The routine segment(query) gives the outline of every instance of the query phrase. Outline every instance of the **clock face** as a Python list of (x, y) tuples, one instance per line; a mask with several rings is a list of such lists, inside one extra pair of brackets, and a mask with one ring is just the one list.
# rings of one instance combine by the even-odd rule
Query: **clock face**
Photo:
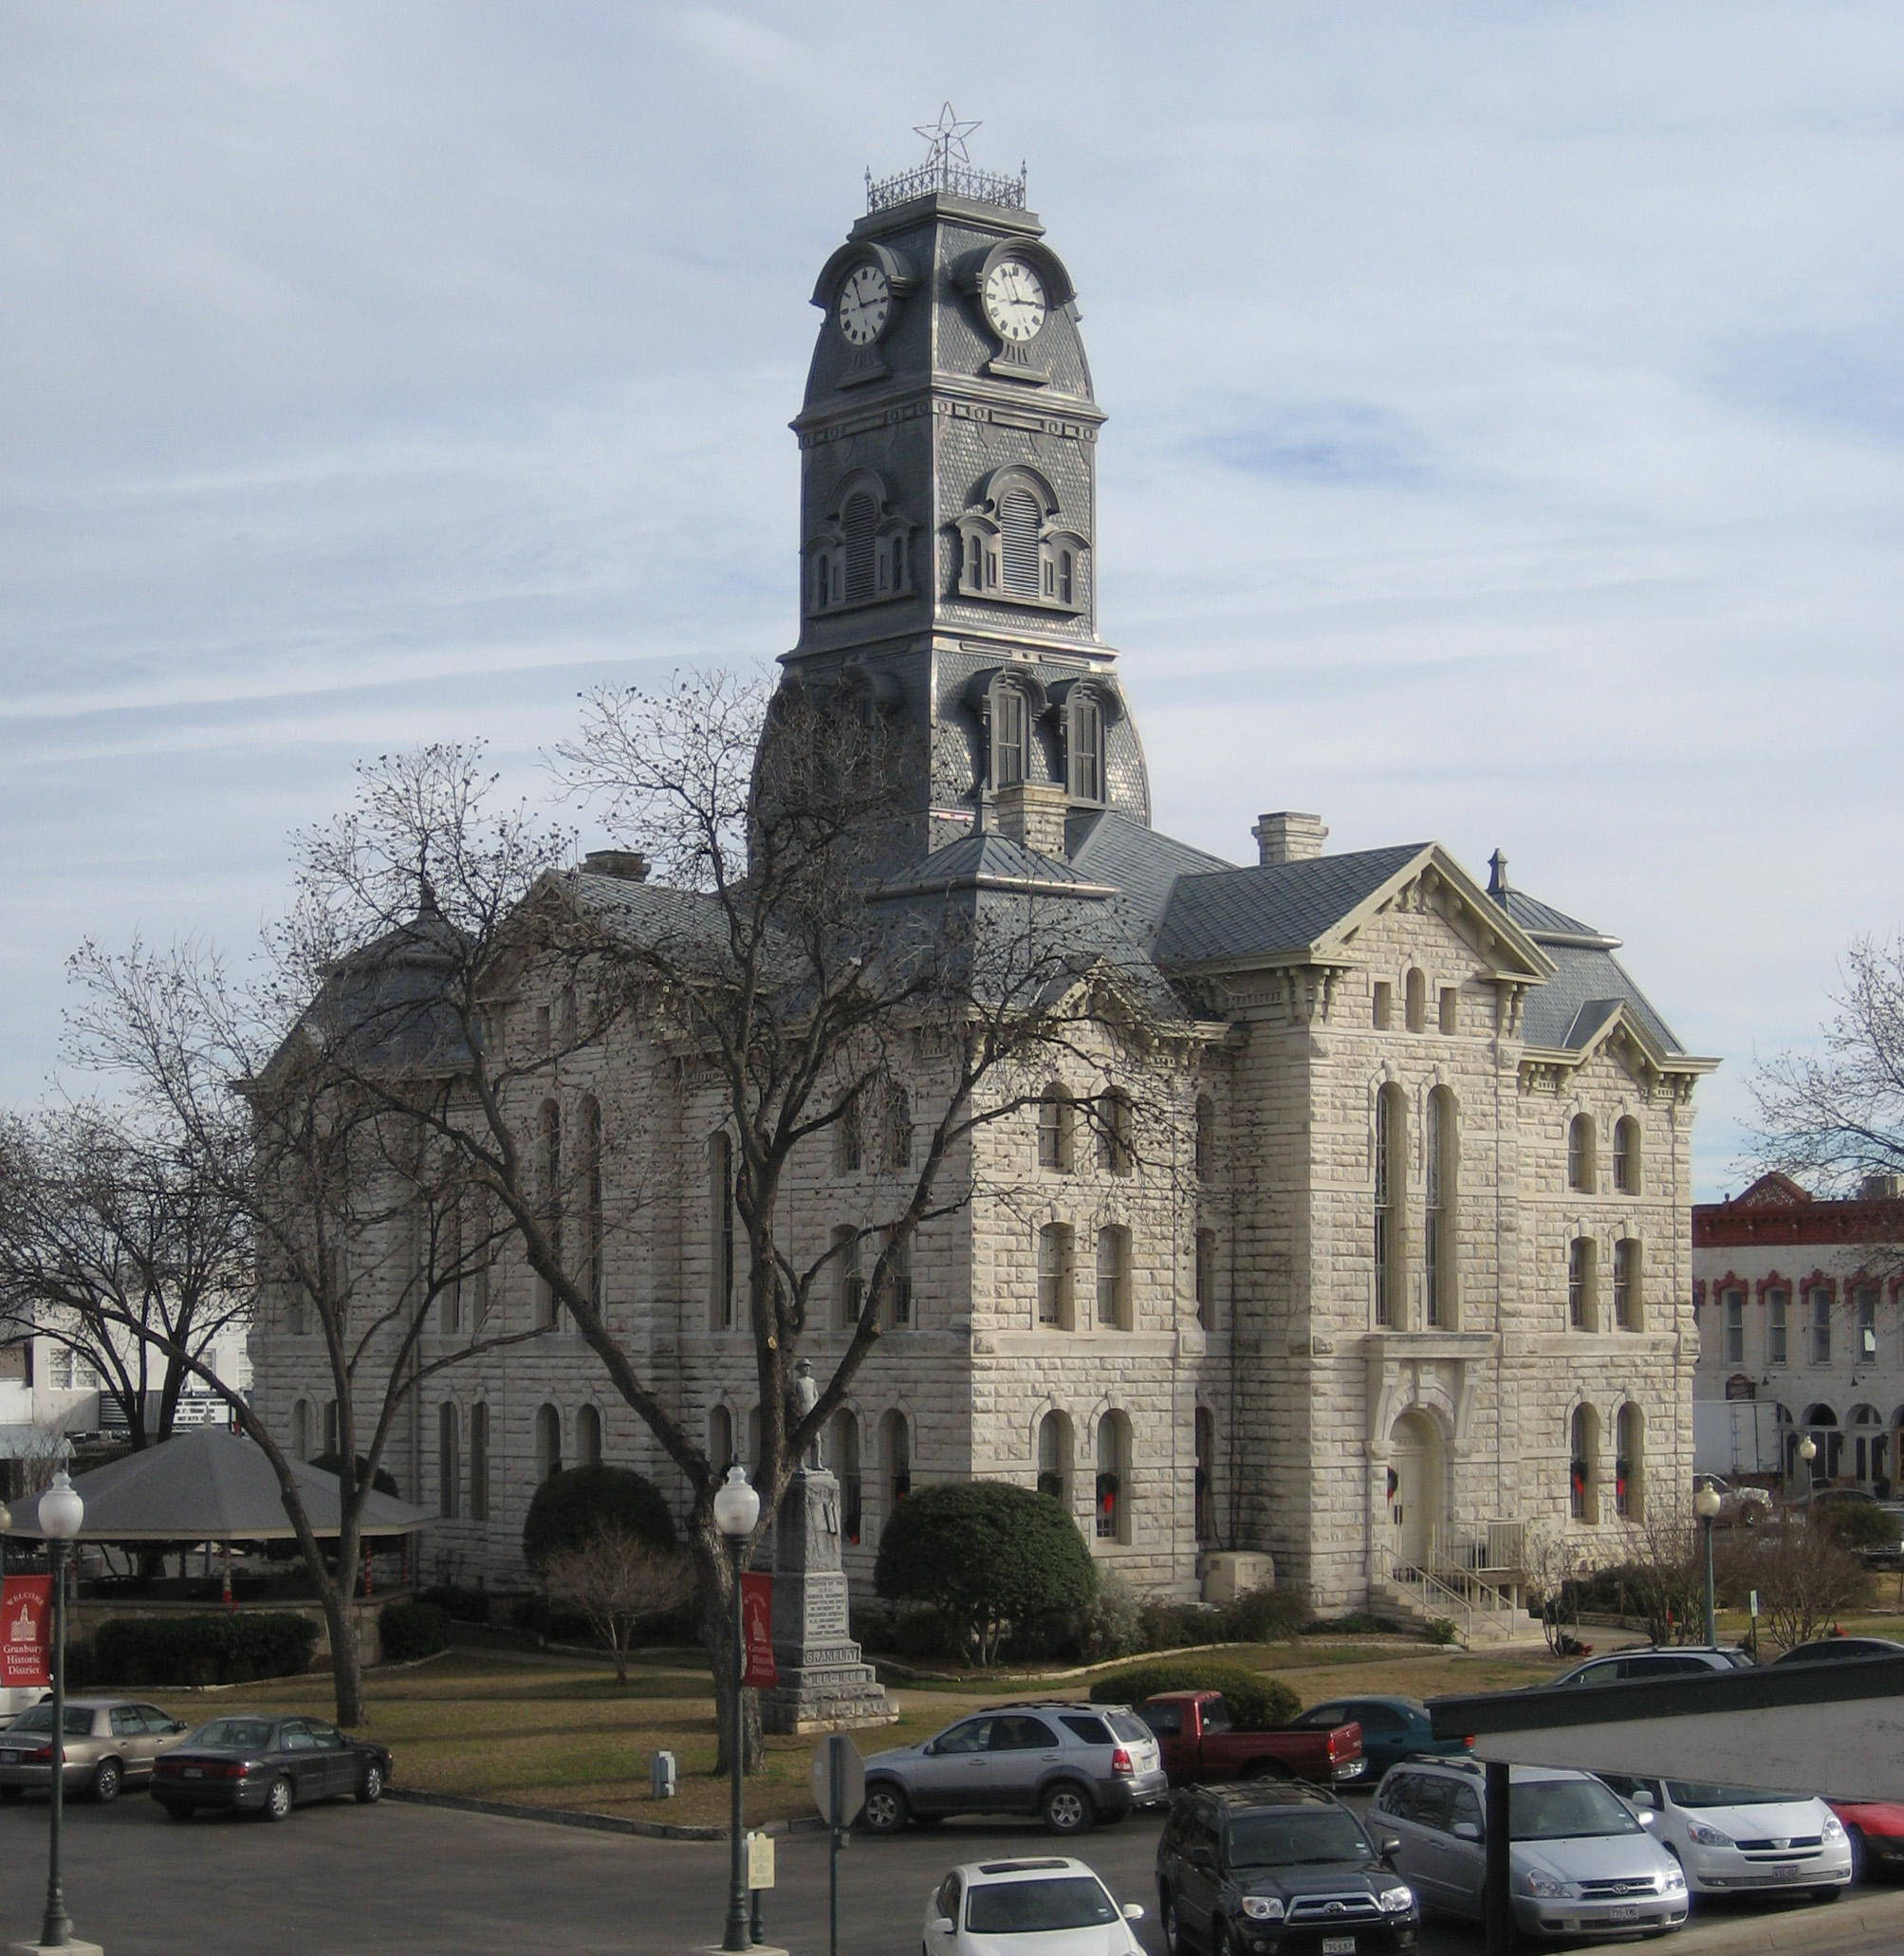
[(1026, 263), (1007, 259), (996, 265), (985, 279), (982, 294), (983, 308), (989, 323), (1002, 340), (1018, 342), (1029, 341), (1041, 329), (1046, 314), (1046, 292), (1037, 273)]
[(891, 312), (891, 288), (885, 272), (876, 264), (861, 264), (849, 273), (841, 289), (838, 316), (841, 333), (850, 344), (862, 347), (873, 342), (884, 329)]

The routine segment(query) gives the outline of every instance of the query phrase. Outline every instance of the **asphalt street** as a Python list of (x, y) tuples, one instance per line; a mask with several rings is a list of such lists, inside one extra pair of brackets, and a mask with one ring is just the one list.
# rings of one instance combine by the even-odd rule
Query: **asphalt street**
[[(321, 1956), (399, 1949), (419, 1956), (527, 1950), (677, 1956), (719, 1942), (728, 1867), (725, 1844), (675, 1843), (399, 1803), (368, 1809), (346, 1803), (297, 1811), (284, 1825), (204, 1816), (184, 1826), (168, 1820), (141, 1792), (103, 1810), (78, 1803), (67, 1808), (65, 1891), (76, 1931), (117, 1956), (202, 1956), (208, 1949)], [(1039, 1826), (954, 1821), (883, 1842), (856, 1837), (841, 1858), (841, 1956), (908, 1956), (918, 1947), (926, 1898), (948, 1867), (961, 1861), (1054, 1850)], [(765, 1912), (768, 1939), (804, 1956), (827, 1951), (827, 1860), (823, 1835), (777, 1839), (778, 1883)], [(0, 1808), (0, 1944), (36, 1937), (44, 1900), (47, 1814), (43, 1800)], [(1141, 1902), (1151, 1912), (1140, 1927), (1148, 1949), (1158, 1956), (1153, 1870), (1158, 1821), (1153, 1817), (1093, 1832), (1078, 1845), (1121, 1900)], [(1422, 1947), (1433, 1956), (1479, 1956), (1479, 1935), (1451, 1925), (1432, 1924)], [(1783, 1911), (1794, 1927), (1813, 1910)]]

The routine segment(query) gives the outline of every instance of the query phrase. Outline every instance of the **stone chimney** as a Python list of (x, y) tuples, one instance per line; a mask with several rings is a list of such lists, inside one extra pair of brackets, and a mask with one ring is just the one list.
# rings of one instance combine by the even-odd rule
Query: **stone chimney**
[(640, 852), (614, 849), (587, 851), (583, 865), (585, 872), (638, 882), (645, 880), (649, 873), (649, 862)]
[(1270, 866), (1320, 858), (1328, 830), (1319, 816), (1315, 814), (1283, 811), (1262, 815), (1251, 832), (1259, 842), (1260, 865)]
[(1035, 853), (1061, 860), (1065, 858), (1065, 821), (1069, 798), (1061, 786), (1026, 781), (999, 789), (994, 798), (995, 827), (1001, 835)]

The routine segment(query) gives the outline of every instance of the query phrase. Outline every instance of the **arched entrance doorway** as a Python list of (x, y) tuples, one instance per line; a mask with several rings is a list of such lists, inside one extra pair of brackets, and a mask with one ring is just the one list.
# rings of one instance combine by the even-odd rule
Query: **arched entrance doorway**
[(1424, 1569), (1431, 1566), (1435, 1534), (1441, 1522), (1442, 1450), (1439, 1429), (1431, 1416), (1417, 1410), (1402, 1413), (1391, 1431), (1389, 1515), (1392, 1545), (1396, 1561), (1403, 1567)]

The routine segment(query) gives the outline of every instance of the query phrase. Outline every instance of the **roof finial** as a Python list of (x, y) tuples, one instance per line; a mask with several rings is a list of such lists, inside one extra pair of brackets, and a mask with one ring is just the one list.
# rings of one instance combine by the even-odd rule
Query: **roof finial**
[(1498, 846), (1489, 859), (1490, 878), (1487, 893), (1505, 908), (1506, 900), (1510, 889), (1507, 874), (1507, 858)]

